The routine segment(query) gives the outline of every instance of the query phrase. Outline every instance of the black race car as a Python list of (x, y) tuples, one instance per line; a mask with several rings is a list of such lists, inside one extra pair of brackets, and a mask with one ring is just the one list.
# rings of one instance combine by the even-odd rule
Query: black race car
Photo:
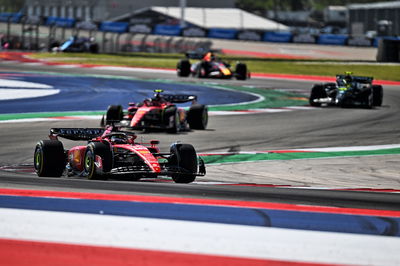
[[(234, 70), (232, 70), (230, 64), (219, 59), (215, 57), (213, 52), (202, 53), (198, 52), (187, 52), (186, 55), (187, 59), (182, 59), (178, 62), (177, 67), (177, 75), (181, 77), (187, 77), (191, 75), (200, 78), (214, 78), (229, 79), (234, 77), (239, 80), (245, 80), (251, 76), (249, 72), (246, 64), (238, 62), (236, 65)], [(200, 60), (192, 64), (189, 59), (197, 59)]]
[(350, 72), (346, 72), (346, 74), (338, 74), (336, 77), (336, 83), (315, 84), (312, 88), (309, 100), (310, 106), (332, 105), (343, 107), (360, 106), (358, 107), (372, 108), (375, 106), (381, 106), (383, 99), (383, 87), (380, 85), (372, 85), (373, 77), (355, 76)]

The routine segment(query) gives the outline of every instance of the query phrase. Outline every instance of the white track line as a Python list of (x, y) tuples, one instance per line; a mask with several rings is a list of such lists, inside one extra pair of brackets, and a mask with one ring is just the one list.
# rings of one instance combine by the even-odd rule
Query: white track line
[[(29, 123), (27, 122), (48, 121), (52, 121), (75, 120), (90, 120), (101, 119), (101, 115), (86, 115), (73, 116), (65, 115), (60, 117), (38, 118), (28, 118), (20, 119), (0, 120), (0, 123), (18, 123), (22, 122)], [(277, 108), (255, 109), (239, 111), (210, 111), (208, 112), (210, 116), (235, 115), (245, 115), (263, 113), (273, 113), (288, 112), (298, 110), (297, 108), (286, 107), (288, 108)], [(311, 110), (316, 108), (310, 108), (312, 109), (303, 109), (305, 110)]]
[(0, 208), (0, 238), (40, 241), (101, 246), (106, 246), (164, 251), (264, 259), (270, 259), (303, 262), (349, 264), (364, 265), (400, 265), (400, 257), (398, 253), (400, 238), (392, 237), (352, 234), (285, 229), (265, 227), (224, 224), (148, 218), (116, 216), (97, 214), (89, 214), (13, 209)]

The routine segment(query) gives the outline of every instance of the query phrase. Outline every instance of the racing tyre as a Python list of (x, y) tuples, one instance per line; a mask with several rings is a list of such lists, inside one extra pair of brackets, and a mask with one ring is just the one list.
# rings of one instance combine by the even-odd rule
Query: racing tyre
[(383, 101), (383, 87), (380, 85), (373, 85), (373, 106), (381, 106)]
[(52, 41), (49, 46), (48, 51), (51, 52), (52, 52), (56, 49), (60, 47), (60, 43), (57, 41)]
[(173, 144), (170, 149), (171, 155), (169, 159), (169, 163), (173, 168), (176, 167), (180, 173), (178, 174), (172, 174), (171, 176), (175, 183), (190, 183), (194, 181), (196, 177), (195, 175), (197, 172), (198, 165), (196, 152), (193, 146), (189, 144), (183, 144), (177, 143), (179, 144)]
[(236, 74), (236, 79), (239, 80), (246, 80), (248, 75), (247, 65), (242, 63), (238, 63), (236, 66), (235, 72)]
[[(107, 178), (107, 174), (111, 171), (112, 167), (112, 160), (113, 160), (111, 148), (109, 144), (98, 142), (92, 142), (87, 145), (84, 160), (84, 174), (88, 179), (95, 180), (103, 180)], [(101, 160), (101, 164), (100, 168), (96, 160), (96, 156), (100, 156)]]
[(208, 122), (208, 110), (207, 106), (199, 104), (195, 104), (190, 107), (190, 108), (187, 115), (187, 120), (191, 129), (198, 129), (202, 130), (206, 129)]
[(196, 69), (195, 76), (198, 78), (206, 78), (207, 76), (207, 68), (206, 63), (203, 62), (199, 64)]
[(90, 53), (95, 53), (96, 55), (99, 51), (99, 45), (97, 43), (93, 43), (92, 45), (91, 43), (89, 49)]
[(63, 174), (66, 164), (66, 158), (64, 149), (63, 145), (60, 141), (56, 140), (43, 140), (38, 142), (35, 149), (34, 156), (34, 167), (36, 172), (38, 176), (43, 177), (59, 177)]
[(341, 99), (338, 103), (338, 107), (339, 106), (342, 108), (348, 108), (352, 107), (352, 102), (346, 98), (345, 99)]
[(113, 122), (119, 122), (122, 120), (123, 116), (123, 109), (121, 105), (110, 105), (107, 110), (106, 117), (106, 124), (109, 125)]
[(312, 87), (311, 92), (309, 99), (309, 104), (312, 106), (316, 107), (320, 107), (321, 105), (322, 104), (314, 101), (314, 100), (322, 98), (326, 98), (327, 96), (324, 86), (321, 84), (316, 84)]
[(105, 117), (103, 114), (101, 121), (100, 120), (100, 125), (101, 127), (105, 127), (106, 126)]
[(184, 60), (180, 60), (177, 65), (177, 75), (180, 77), (187, 77), (189, 76), (191, 72), (190, 67), (191, 69), (191, 65), (189, 61), (190, 60), (182, 59)]
[(166, 131), (169, 133), (178, 133), (180, 129), (180, 120), (178, 111), (176, 107), (166, 108), (164, 115), (164, 122), (166, 126)]
[(373, 106), (374, 101), (374, 97), (372, 96), (374, 96), (373, 91), (371, 88), (370, 90), (366, 91), (365, 100), (365, 108), (370, 109), (372, 109), (374, 105)]

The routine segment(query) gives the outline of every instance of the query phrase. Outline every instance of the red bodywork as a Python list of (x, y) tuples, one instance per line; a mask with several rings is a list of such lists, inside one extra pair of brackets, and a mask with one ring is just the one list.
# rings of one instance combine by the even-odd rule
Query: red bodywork
[[(121, 150), (136, 154), (149, 167), (152, 172), (157, 173), (161, 172), (161, 168), (157, 158), (152, 153), (160, 153), (159, 149), (156, 145), (159, 141), (152, 141), (146, 145), (145, 143), (138, 144), (134, 141), (137, 136), (131, 136), (128, 140), (128, 144), (117, 144), (113, 143), (111, 138), (107, 136), (112, 133), (112, 127), (106, 129), (102, 135), (102, 136), (93, 139), (92, 141), (107, 142), (111, 144), (114, 153), (121, 152)], [(73, 170), (78, 171), (84, 171), (84, 166), (85, 153), (88, 146), (75, 146), (68, 151), (68, 161)], [(99, 158), (96, 158), (97, 167), (101, 168), (101, 159), (98, 155)]]
[[(194, 181), (197, 176), (204, 176), (206, 172), (204, 162), (197, 154), (192, 145), (183, 143), (172, 143), (169, 152), (161, 152), (158, 147), (159, 141), (153, 139), (148, 143), (135, 143), (136, 135), (133, 131), (122, 131), (119, 127), (111, 126), (104, 128), (50, 128), (49, 140), (42, 140), (36, 145), (34, 157), (35, 169), (39, 176), (50, 176), (59, 177), (63, 175), (87, 177), (89, 179), (106, 179), (112, 176), (117, 176), (137, 180), (141, 178), (155, 178), (159, 176), (169, 176), (177, 183), (189, 183)], [(75, 141), (87, 141), (87, 145), (77, 145), (66, 151), (62, 142), (57, 138), (63, 138)]]
[[(159, 118), (163, 117), (163, 112), (169, 107), (175, 107), (176, 105), (172, 103), (162, 100), (157, 101), (151, 100), (146, 100), (138, 105), (134, 103), (129, 103), (128, 111), (126, 115), (122, 118), (129, 121), (129, 127), (134, 128), (140, 128), (144, 125), (141, 125), (142, 121), (145, 120), (151, 123), (150, 119), (145, 117), (151, 114), (155, 117)], [(180, 124), (185, 122), (186, 118), (186, 111), (181, 108), (177, 108), (179, 115)], [(160, 122), (156, 123), (156, 119), (153, 126), (156, 127), (158, 124), (161, 128)]]
[(84, 164), (84, 160), (86, 148), (86, 146), (75, 146), (68, 151), (68, 160), (70, 164), (73, 168), (74, 170), (83, 171)]

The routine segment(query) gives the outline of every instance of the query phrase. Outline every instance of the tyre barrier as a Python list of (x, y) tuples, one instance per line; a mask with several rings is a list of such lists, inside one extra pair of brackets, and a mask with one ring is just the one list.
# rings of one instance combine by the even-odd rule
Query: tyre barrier
[(400, 62), (400, 40), (398, 39), (380, 39), (378, 45), (378, 49), (377, 56), (376, 60), (379, 62)]

